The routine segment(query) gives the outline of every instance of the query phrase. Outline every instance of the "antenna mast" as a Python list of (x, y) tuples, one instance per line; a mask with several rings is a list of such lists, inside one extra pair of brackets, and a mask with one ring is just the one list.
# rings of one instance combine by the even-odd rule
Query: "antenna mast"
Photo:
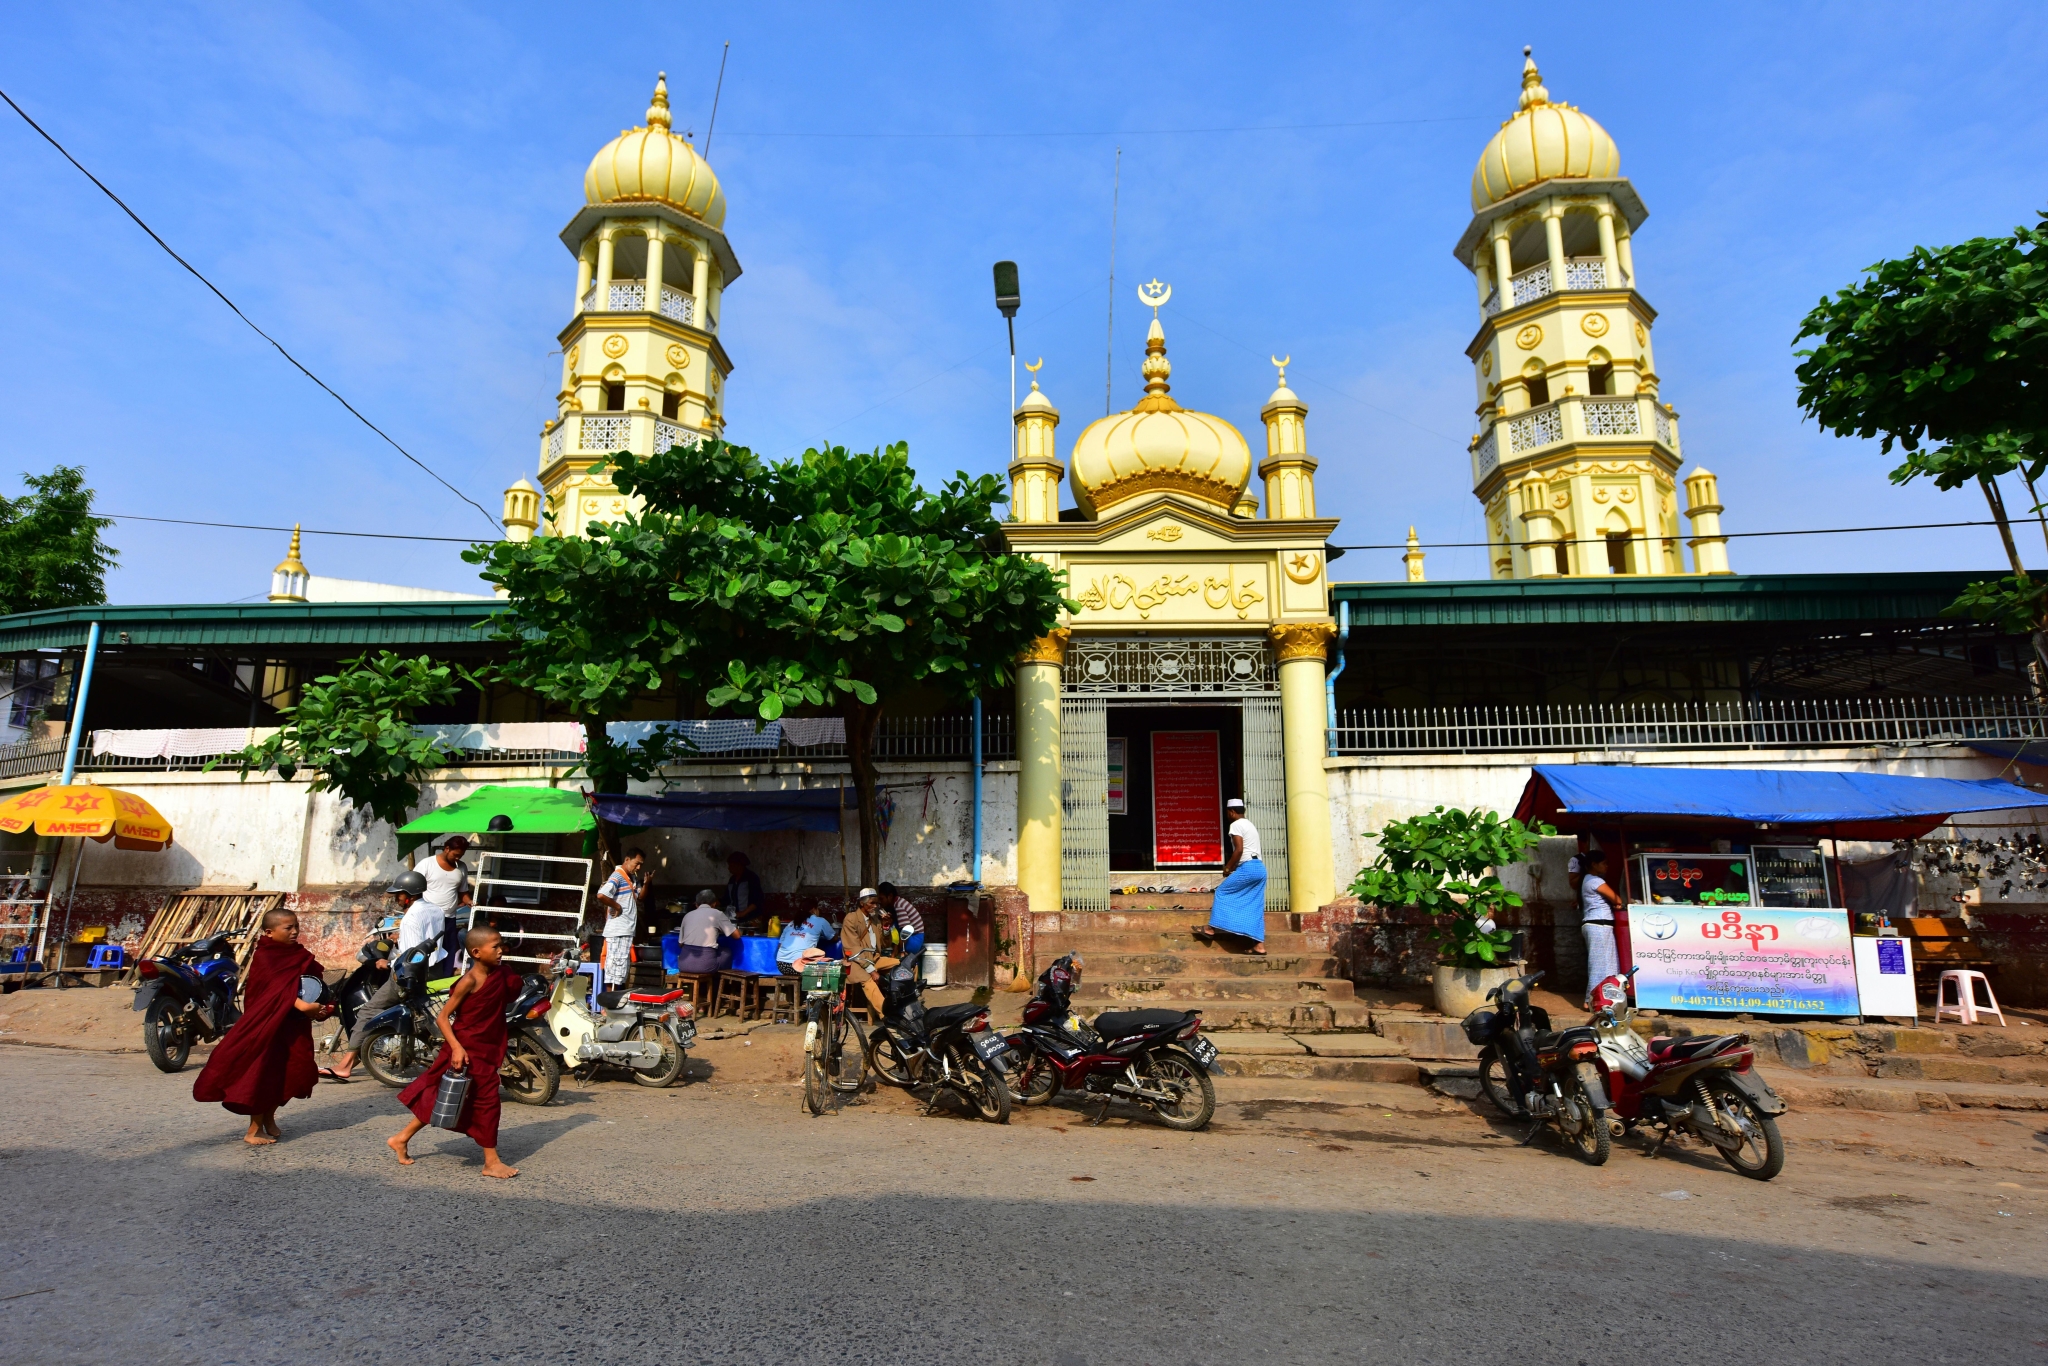
[(1113, 182), (1112, 227), (1108, 292), (1108, 316), (1106, 349), (1105, 414), (1109, 415), (1113, 410), (1113, 349), (1114, 325), (1115, 269), (1118, 205), (1120, 197), (1120, 176), (1121, 150), (1120, 145), (1116, 150), (1115, 177)]
[(716, 116), (722, 89), (723, 77), (729, 55), (730, 44), (729, 40), (725, 42), (721, 57), (721, 63), (714, 94), (714, 100), (707, 129), (706, 140), (701, 155), (707, 159), (715, 126)]

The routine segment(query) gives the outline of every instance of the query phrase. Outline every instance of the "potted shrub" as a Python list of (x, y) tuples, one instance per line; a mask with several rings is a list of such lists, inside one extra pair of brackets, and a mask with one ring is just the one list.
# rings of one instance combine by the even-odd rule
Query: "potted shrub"
[(1523, 861), (1542, 836), (1556, 832), (1545, 824), (1532, 829), (1513, 819), (1502, 820), (1494, 811), (1466, 811), (1439, 806), (1427, 814), (1389, 824), (1378, 833), (1380, 852), (1375, 862), (1359, 871), (1349, 891), (1361, 900), (1385, 907), (1415, 906), (1432, 917), (1431, 933), (1441, 947), (1442, 959), (1433, 976), (1438, 1011), (1458, 1019), (1484, 1003), (1485, 993), (1507, 980), (1515, 972), (1506, 959), (1513, 935), (1497, 925), (1499, 911), (1524, 904), (1522, 898), (1499, 881), (1498, 869)]

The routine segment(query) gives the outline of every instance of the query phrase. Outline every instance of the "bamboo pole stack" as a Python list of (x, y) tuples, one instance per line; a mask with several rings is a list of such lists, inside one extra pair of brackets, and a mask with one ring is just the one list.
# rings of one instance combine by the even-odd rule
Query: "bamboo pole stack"
[(229, 894), (175, 893), (168, 897), (143, 934), (135, 956), (137, 962), (162, 956), (180, 947), (215, 934), (232, 931), (244, 931), (236, 947), (237, 966), (245, 973), (258, 936), (253, 931), (267, 912), (282, 905), (284, 892), (254, 892)]

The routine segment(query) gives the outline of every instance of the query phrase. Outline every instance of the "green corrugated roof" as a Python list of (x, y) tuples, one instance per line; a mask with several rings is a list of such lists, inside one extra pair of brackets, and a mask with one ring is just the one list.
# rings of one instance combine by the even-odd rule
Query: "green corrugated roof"
[(1942, 571), (1887, 574), (1812, 574), (1358, 583), (1332, 585), (1333, 602), (1350, 602), (1353, 626), (1414, 626), (1930, 620), (1953, 601), (1967, 583), (1996, 577), (2004, 571)]
[(498, 600), (312, 604), (279, 603), (121, 606), (108, 605), (53, 610), (0, 617), (0, 656), (35, 650), (83, 647), (91, 621), (102, 622), (102, 646), (175, 647), (260, 646), (364, 647), (483, 643), (489, 634), (476, 625), (505, 608)]

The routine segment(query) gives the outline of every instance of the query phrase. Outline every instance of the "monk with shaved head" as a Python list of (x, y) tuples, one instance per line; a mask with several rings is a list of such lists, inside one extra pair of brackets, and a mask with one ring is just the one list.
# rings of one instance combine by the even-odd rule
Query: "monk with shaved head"
[[(275, 1111), (291, 1099), (310, 1097), (318, 1081), (311, 1038), (312, 1021), (330, 1016), (333, 1008), (316, 1000), (325, 969), (299, 942), (300, 926), (294, 912), (280, 908), (266, 912), (246, 980), (243, 1013), (215, 1049), (193, 1085), (194, 1100), (220, 1103), (230, 1112), (250, 1117), (245, 1142), (255, 1147), (274, 1143), (281, 1136)], [(314, 983), (302, 992), (302, 978)]]
[(433, 1120), (438, 1086), (447, 1073), (466, 1069), (471, 1079), (468, 1097), (454, 1127), (474, 1139), (484, 1150), (483, 1175), (506, 1180), (519, 1172), (502, 1160), (496, 1147), (501, 1110), (500, 1073), (509, 1041), (504, 1011), (521, 989), (521, 975), (502, 964), (505, 944), (497, 929), (482, 925), (468, 930), (464, 944), (472, 962), (457, 982), (435, 1020), (446, 1043), (431, 1067), (401, 1092), (398, 1098), (415, 1115), (399, 1133), (386, 1140), (402, 1165), (413, 1165), (408, 1142)]

